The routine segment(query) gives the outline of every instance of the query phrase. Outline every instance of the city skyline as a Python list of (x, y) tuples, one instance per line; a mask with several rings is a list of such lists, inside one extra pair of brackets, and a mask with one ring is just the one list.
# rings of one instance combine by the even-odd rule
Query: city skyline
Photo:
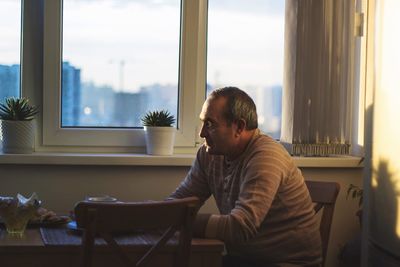
[[(67, 62), (63, 62), (61, 110), (61, 127), (141, 127), (141, 122), (140, 118), (149, 110), (155, 110), (168, 109), (176, 118), (178, 113), (178, 84), (173, 85), (156, 83), (149, 86), (141, 86), (140, 92), (121, 92), (109, 86), (98, 86), (92, 82), (81, 82), (81, 69), (74, 66)], [(280, 133), (282, 101), (282, 86), (276, 85), (277, 86), (258, 88), (247, 88), (247, 92), (255, 101), (257, 108), (259, 125), (260, 129), (269, 134), (275, 138), (279, 138)], [(6, 97), (19, 95), (20, 66), (15, 64), (13, 65), (0, 65), (0, 102)], [(207, 94), (211, 92), (214, 87), (212, 84), (207, 84)]]

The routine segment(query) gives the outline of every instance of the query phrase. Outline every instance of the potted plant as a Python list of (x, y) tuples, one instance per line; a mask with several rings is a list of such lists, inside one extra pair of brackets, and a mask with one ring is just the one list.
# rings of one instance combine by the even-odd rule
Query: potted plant
[(175, 136), (176, 128), (172, 126), (174, 124), (175, 120), (174, 116), (169, 113), (169, 111), (163, 110), (158, 111), (150, 111), (145, 114), (141, 119), (144, 128), (147, 154), (154, 155), (172, 155), (173, 151)]
[[(357, 231), (352, 239), (345, 243), (343, 247), (340, 249), (339, 256), (340, 266), (346, 267), (347, 266), (360, 266), (361, 252), (361, 231)], [(356, 214), (359, 220), (360, 225), (362, 228), (362, 215), (363, 193), (363, 189), (355, 184), (350, 184), (347, 190), (347, 194), (346, 199), (350, 197), (354, 200), (358, 200), (358, 204), (359, 208)]]
[(350, 195), (352, 197), (350, 198), (357, 200), (358, 198), (358, 203), (359, 209), (356, 214), (356, 215), (359, 219), (360, 227), (362, 224), (362, 212), (363, 194), (363, 189), (358, 186), (354, 185), (355, 184), (350, 184), (347, 191), (347, 195), (346, 197), (347, 199)]
[(3, 144), (3, 153), (32, 153), (34, 149), (34, 134), (35, 132), (34, 117), (38, 112), (38, 107), (29, 104), (29, 100), (26, 98), (20, 98), (10, 97), (5, 99), (5, 103), (0, 103), (0, 109), (1, 129)]

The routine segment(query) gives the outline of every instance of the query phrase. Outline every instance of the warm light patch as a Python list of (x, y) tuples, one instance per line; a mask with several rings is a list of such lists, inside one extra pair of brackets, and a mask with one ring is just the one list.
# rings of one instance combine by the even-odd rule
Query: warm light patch
[(377, 188), (378, 184), (377, 178), (374, 174), (372, 177), (371, 185), (374, 189)]
[(372, 182), (376, 197), (387, 199), (391, 204), (386, 207), (382, 207), (387, 214), (396, 214), (397, 220), (393, 220), (391, 224), (396, 225), (386, 225), (387, 230), (391, 229), (395, 230), (397, 236), (400, 237), (400, 164), (399, 158), (400, 148), (400, 125), (399, 121), (400, 113), (400, 77), (399, 73), (400, 67), (400, 53), (397, 51), (400, 46), (400, 35), (396, 34), (398, 31), (398, 10), (400, 10), (400, 1), (396, 0), (379, 1), (377, 6), (375, 52), (375, 78), (376, 76), (374, 106), (373, 155), (372, 159), (374, 172)]

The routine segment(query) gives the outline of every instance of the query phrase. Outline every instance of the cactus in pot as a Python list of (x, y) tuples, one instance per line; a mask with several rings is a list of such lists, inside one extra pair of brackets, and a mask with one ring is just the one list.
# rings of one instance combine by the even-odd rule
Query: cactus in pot
[(5, 103), (0, 103), (0, 111), (1, 129), (3, 145), (3, 153), (32, 153), (34, 149), (34, 135), (35, 131), (34, 118), (39, 111), (37, 107), (30, 104), (28, 98), (20, 98), (10, 97), (5, 99)]
[(159, 111), (150, 111), (145, 114), (141, 119), (144, 127), (146, 146), (146, 150), (148, 154), (153, 155), (173, 155), (173, 150), (176, 130), (173, 126), (175, 119), (173, 115), (171, 115), (169, 111), (165, 110), (161, 110)]

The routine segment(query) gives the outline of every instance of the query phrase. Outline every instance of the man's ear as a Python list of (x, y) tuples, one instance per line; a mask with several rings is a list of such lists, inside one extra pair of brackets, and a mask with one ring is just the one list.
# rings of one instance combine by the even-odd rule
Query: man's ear
[(240, 119), (236, 121), (237, 127), (236, 132), (237, 134), (241, 134), (246, 128), (246, 121), (244, 119)]

